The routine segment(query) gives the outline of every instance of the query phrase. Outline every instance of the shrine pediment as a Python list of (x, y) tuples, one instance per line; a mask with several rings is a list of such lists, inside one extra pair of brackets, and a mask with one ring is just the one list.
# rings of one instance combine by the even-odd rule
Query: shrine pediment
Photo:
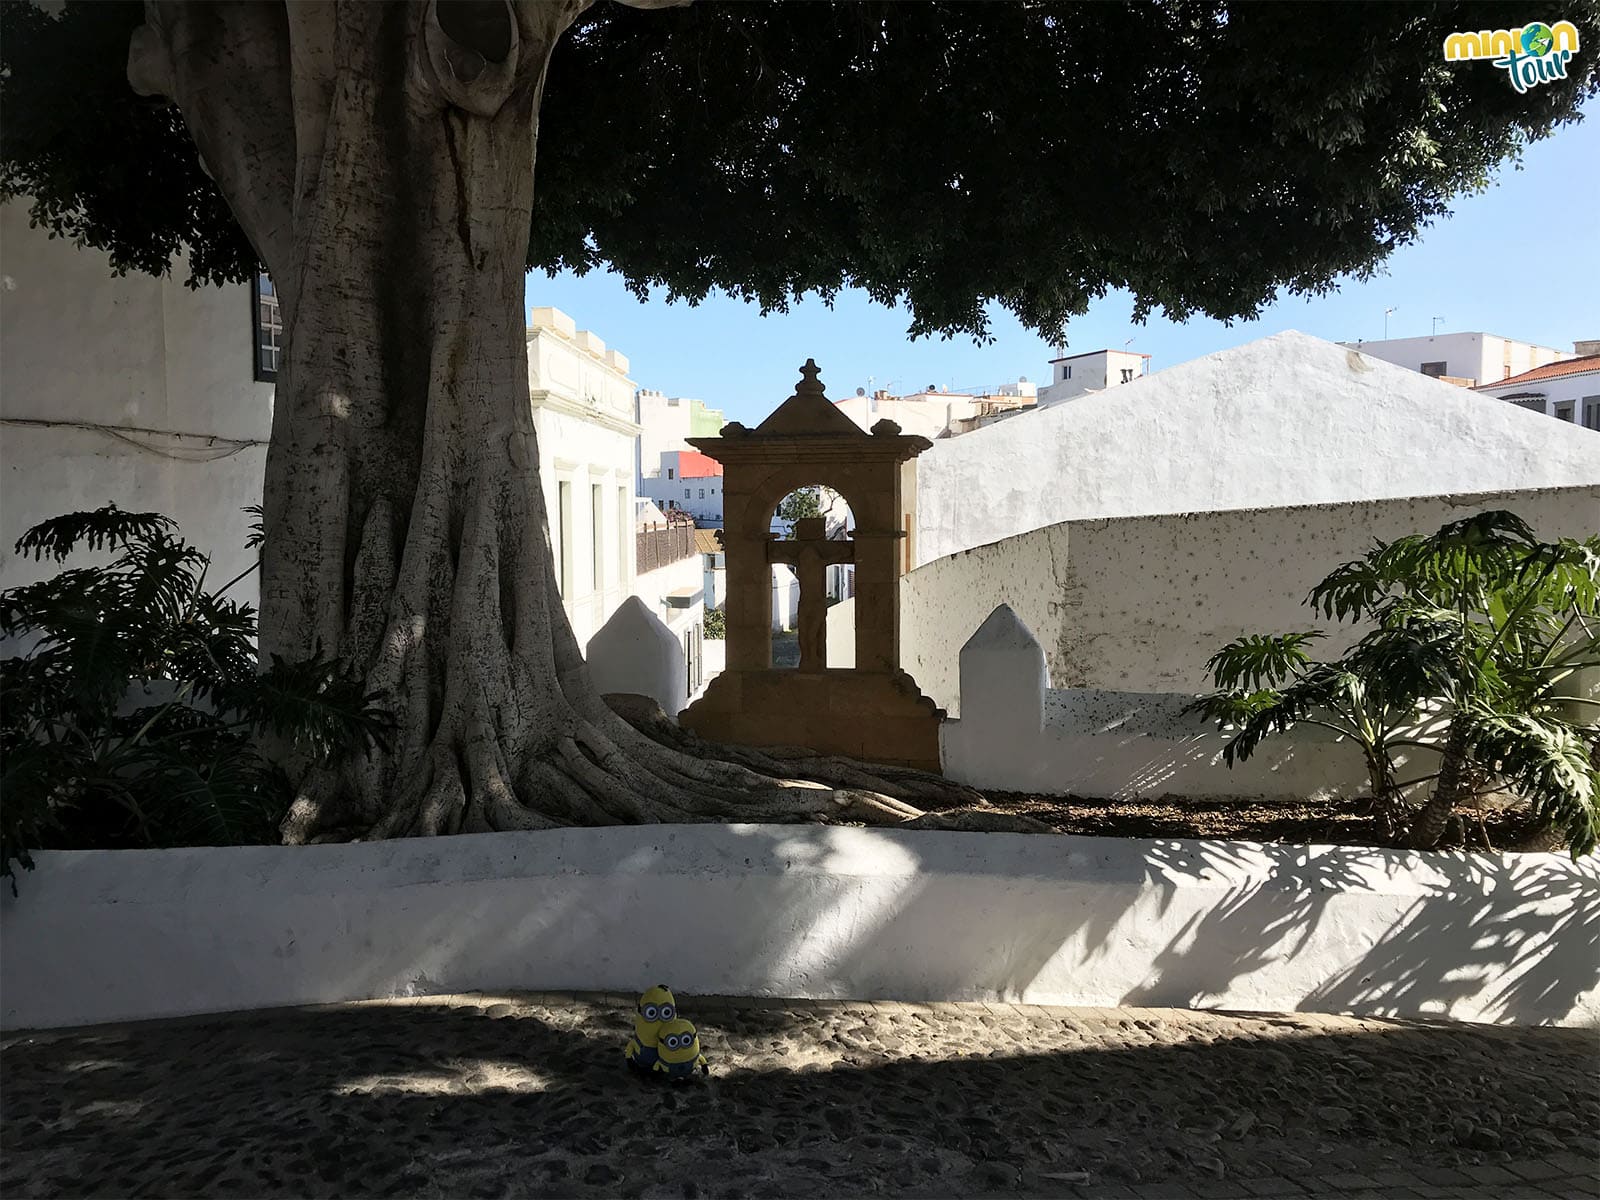
[(759, 436), (847, 436), (864, 439), (868, 435), (826, 398), (824, 387), (819, 377), (820, 371), (813, 359), (808, 359), (801, 369), (802, 378), (796, 385), (794, 394), (770, 414), (753, 432)]

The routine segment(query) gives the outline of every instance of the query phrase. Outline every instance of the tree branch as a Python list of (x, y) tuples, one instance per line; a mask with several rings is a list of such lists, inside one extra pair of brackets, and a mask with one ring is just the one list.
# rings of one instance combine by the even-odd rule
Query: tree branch
[(293, 253), (292, 206), (295, 166), (295, 135), (290, 87), (291, 63), (288, 23), (284, 4), (276, 0), (259, 0), (223, 5), (197, 0), (146, 0), (146, 23), (135, 31), (129, 46), (128, 79), (136, 93), (169, 97), (179, 106), (206, 172), (217, 184), (234, 215), (269, 272), (285, 284)]

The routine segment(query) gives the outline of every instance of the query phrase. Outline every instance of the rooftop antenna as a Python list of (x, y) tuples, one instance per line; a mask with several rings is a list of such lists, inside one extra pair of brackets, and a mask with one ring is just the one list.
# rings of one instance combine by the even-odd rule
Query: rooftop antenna
[(1389, 332), (1389, 316), (1393, 313), (1397, 311), (1397, 306), (1386, 308), (1384, 312), (1384, 337), (1387, 341)]
[(1439, 316), (1435, 316), (1431, 318), (1432, 322), (1432, 328), (1430, 336), (1436, 333), (1438, 324), (1445, 320)]

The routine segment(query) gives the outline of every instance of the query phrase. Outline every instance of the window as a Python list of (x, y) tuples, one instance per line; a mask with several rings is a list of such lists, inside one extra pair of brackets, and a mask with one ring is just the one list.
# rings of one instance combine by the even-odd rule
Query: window
[(629, 488), (619, 486), (616, 490), (617, 496), (618, 554), (617, 563), (618, 572), (617, 576), (618, 584), (625, 587), (627, 583), (629, 554), (633, 543), (631, 509), (629, 502)]
[(1583, 426), (1588, 429), (1600, 431), (1600, 395), (1583, 397)]
[(1069, 363), (1063, 366), (1063, 379), (1070, 379), (1072, 376), (1072, 367)]
[(1121, 368), (1121, 382), (1125, 384), (1131, 382), (1134, 377), (1134, 370), (1131, 368)]
[(670, 480), (674, 478), (674, 468), (667, 468), (667, 478)]
[(572, 525), (573, 521), (571, 487), (570, 481), (559, 481), (558, 486), (558, 521), (560, 545), (558, 562), (559, 568), (559, 588), (564, 599), (570, 599), (573, 573), (572, 544)]
[(1574, 422), (1575, 401), (1566, 401), (1555, 404), (1554, 414), (1557, 419), (1568, 422)]
[(703, 500), (706, 496), (706, 492), (704, 488), (699, 488), (699, 498)]
[(1421, 374), (1434, 378), (1441, 378), (1446, 374), (1447, 362), (1442, 361), (1423, 362), (1420, 367)]
[(691, 489), (685, 487), (683, 494), (685, 499), (689, 499), (691, 495)]
[(602, 485), (591, 485), (591, 554), (592, 588), (596, 591), (603, 590), (603, 508)]
[(283, 325), (280, 305), (273, 282), (265, 272), (257, 272), (252, 288), (252, 304), (254, 323), (254, 379), (260, 382), (274, 382), (279, 368), (283, 339)]

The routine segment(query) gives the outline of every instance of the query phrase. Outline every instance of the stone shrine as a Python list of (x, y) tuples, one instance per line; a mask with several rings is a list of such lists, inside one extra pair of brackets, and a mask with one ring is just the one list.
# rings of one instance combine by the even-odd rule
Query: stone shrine
[[(726, 668), (680, 717), (681, 725), (710, 740), (757, 746), (795, 746), (877, 762), (939, 771), (939, 727), (944, 715), (900, 666), (899, 581), (910, 567), (915, 457), (932, 444), (884, 419), (865, 434), (827, 399), (815, 361), (807, 360), (793, 394), (753, 431), (736, 422), (724, 426), (719, 437), (687, 440), (724, 467), (724, 546), (727, 567)], [(846, 540), (827, 540), (822, 518), (799, 519), (793, 540), (777, 540), (770, 528), (778, 503), (795, 488), (820, 483), (841, 495), (854, 513), (857, 528)], [(854, 564), (856, 645), (854, 669), (827, 668), (825, 570), (832, 563)], [(800, 581), (798, 669), (773, 668), (771, 654), (771, 568), (774, 563), (792, 564)]]

